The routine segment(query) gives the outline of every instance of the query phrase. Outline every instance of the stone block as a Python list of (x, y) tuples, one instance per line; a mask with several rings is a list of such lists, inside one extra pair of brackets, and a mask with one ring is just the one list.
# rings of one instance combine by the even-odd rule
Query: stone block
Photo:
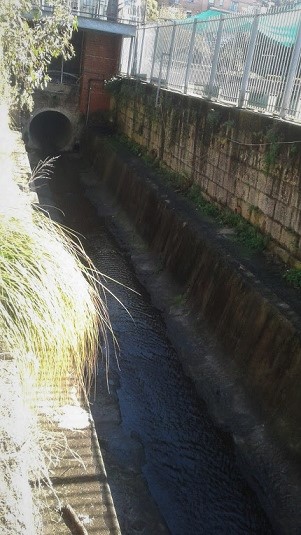
[(209, 180), (208, 179), (205, 175), (200, 173), (198, 176), (196, 181), (195, 182), (199, 183), (200, 186), (202, 191), (207, 191), (208, 189)]
[(207, 190), (207, 194), (214, 200), (216, 199), (217, 185), (215, 182), (209, 181)]
[(257, 178), (258, 174), (257, 170), (247, 166), (245, 163), (243, 166), (240, 166), (239, 175), (245, 183), (256, 188), (257, 186)]
[(220, 152), (219, 161), (219, 168), (225, 173), (229, 173), (229, 169), (231, 164), (231, 160), (228, 154), (223, 152)]
[(205, 173), (209, 180), (212, 180), (214, 176), (215, 178), (216, 172), (216, 168), (210, 163), (212, 162), (207, 162), (206, 166), (204, 170)]
[(224, 175), (223, 180), (223, 186), (231, 195), (235, 195), (235, 188), (236, 182), (234, 177), (233, 176), (233, 175), (227, 173), (227, 174)]
[(272, 218), (273, 217), (276, 203), (276, 201), (272, 198), (268, 196), (263, 193), (259, 192), (258, 194), (258, 198), (257, 207), (266, 215)]
[(248, 198), (248, 203), (253, 206), (258, 207), (258, 197), (259, 193), (256, 189), (251, 186), (249, 187)]
[(216, 200), (220, 203), (224, 205), (228, 204), (227, 203), (227, 191), (222, 187), (217, 185), (216, 192)]
[(209, 149), (208, 154), (208, 159), (211, 163), (211, 164), (217, 168), (219, 165), (219, 152), (218, 152), (213, 149)]
[(280, 246), (276, 243), (275, 242), (271, 242), (269, 245), (269, 249), (273, 254), (279, 258), (286, 264), (288, 264), (291, 257), (291, 255), (287, 250)]
[(246, 183), (241, 181), (242, 180), (237, 180), (236, 182), (235, 195), (240, 199), (247, 201), (249, 196), (249, 191), (250, 187)]
[(271, 230), (274, 222), (273, 221), (271, 218), (265, 216), (264, 221), (263, 220), (260, 226), (261, 230), (267, 235), (271, 235)]
[(273, 239), (279, 243), (280, 243), (280, 239), (282, 228), (282, 226), (278, 223), (275, 221), (273, 221), (270, 228), (270, 234)]
[(227, 198), (227, 205), (231, 210), (236, 211), (237, 209), (237, 200), (236, 196), (230, 193), (228, 193)]
[(292, 230), (301, 235), (301, 219), (300, 217), (301, 213), (300, 209), (297, 209), (293, 207), (291, 207), (290, 212), (291, 212), (291, 216), (289, 225), (288, 225)]
[(254, 209), (252, 205), (249, 210), (249, 219), (252, 224), (256, 226), (261, 228), (265, 233), (266, 229), (266, 225), (267, 215), (262, 212), (262, 211), (258, 209)]
[(241, 200), (240, 201), (241, 215), (247, 220), (249, 221), (250, 219), (250, 206), (248, 202)]
[(280, 237), (279, 241), (280, 245), (284, 246), (288, 251), (290, 251), (294, 252), (298, 246), (299, 239), (296, 235), (296, 233), (291, 230), (286, 229), (282, 228)]
[(283, 225), (284, 225), (284, 221), (286, 220), (287, 216), (288, 207), (284, 204), (278, 201), (275, 206), (274, 217), (275, 221), (277, 221)]
[(279, 192), (279, 200), (285, 204), (290, 204), (290, 200), (292, 195), (293, 188), (289, 182), (282, 181), (280, 185)]
[(257, 184), (257, 189), (261, 192), (269, 196), (272, 196), (273, 185), (273, 181), (271, 177), (261, 172), (258, 173)]

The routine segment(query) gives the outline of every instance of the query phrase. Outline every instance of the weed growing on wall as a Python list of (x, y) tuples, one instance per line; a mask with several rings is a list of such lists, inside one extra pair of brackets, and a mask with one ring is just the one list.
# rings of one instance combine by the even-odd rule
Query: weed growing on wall
[(278, 156), (280, 151), (280, 145), (281, 139), (278, 131), (274, 128), (270, 128), (265, 135), (266, 142), (269, 144), (264, 154), (265, 170), (268, 175), (269, 171), (276, 165)]
[(197, 185), (193, 184), (187, 193), (187, 196), (194, 204), (203, 214), (211, 217), (218, 218), (220, 212), (218, 208), (212, 203), (209, 202), (205, 200), (201, 194), (200, 188)]
[(301, 288), (301, 269), (299, 268), (291, 268), (293, 269), (289, 269), (284, 273), (283, 278), (293, 286), (296, 288)]
[(212, 217), (221, 224), (229, 226), (235, 229), (239, 242), (243, 244), (250, 249), (258, 251), (263, 250), (267, 244), (267, 238), (256, 228), (245, 220), (242, 216), (227, 209), (221, 209), (212, 203), (204, 199), (200, 189), (197, 185), (193, 185), (187, 193), (187, 197), (193, 202), (199, 211), (208, 216)]
[(265, 236), (254, 226), (245, 220), (242, 216), (227, 209), (222, 209), (213, 203), (206, 200), (203, 196), (200, 187), (196, 184), (191, 184), (191, 179), (185, 175), (174, 172), (168, 169), (159, 162), (151, 157), (146, 148), (141, 146), (125, 137), (124, 135), (119, 135), (118, 141), (126, 145), (133, 154), (142, 158), (145, 163), (158, 171), (161, 177), (172, 186), (174, 190), (189, 199), (202, 214), (214, 218), (220, 225), (228, 225), (234, 229), (239, 242), (248, 248), (254, 251), (261, 251), (265, 249), (269, 238)]

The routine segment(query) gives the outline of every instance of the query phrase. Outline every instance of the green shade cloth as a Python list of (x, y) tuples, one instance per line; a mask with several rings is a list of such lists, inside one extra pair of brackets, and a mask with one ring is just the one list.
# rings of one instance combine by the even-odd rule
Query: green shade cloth
[[(260, 18), (258, 32), (285, 47), (290, 47), (294, 45), (299, 27), (301, 22), (301, 7), (298, 6), (290, 11), (270, 14), (259, 14)], [(228, 33), (245, 32), (250, 31), (254, 19), (254, 15), (237, 15), (229, 14), (216, 10), (208, 10), (194, 16), (193, 19), (204, 23), (212, 21), (214, 27), (218, 22), (215, 20), (223, 16), (225, 20), (222, 30)], [(208, 25), (197, 24), (197, 33), (205, 33), (208, 29)], [(185, 24), (189, 21), (180, 21)]]

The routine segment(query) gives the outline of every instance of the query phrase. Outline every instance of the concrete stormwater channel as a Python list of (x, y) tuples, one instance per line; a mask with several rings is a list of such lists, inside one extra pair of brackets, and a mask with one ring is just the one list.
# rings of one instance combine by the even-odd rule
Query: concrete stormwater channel
[[(182, 337), (174, 327), (166, 325), (163, 315), (154, 304), (160, 306), (160, 294), (165, 292), (159, 266), (153, 268), (147, 251), (140, 244), (135, 254), (128, 240), (132, 230), (128, 231), (118, 208), (102, 187), (95, 185), (95, 176), (89, 164), (79, 154), (65, 153), (56, 161), (54, 177), (47, 185), (39, 184), (38, 189), (41, 204), (54, 215), (59, 214), (65, 225), (80, 233), (87, 251), (99, 270), (110, 278), (106, 280), (107, 287), (118, 299), (107, 294), (112, 325), (120, 346), (119, 365), (112, 350), (109, 369), (109, 393), (106, 386), (105, 363), (100, 363), (97, 378), (96, 398), (92, 400), (91, 408), (122, 534), (141, 534), (150, 535), (170, 533), (174, 535), (213, 534), (259, 534), (282, 533), (283, 519), (272, 526), (260, 502), (267, 508), (269, 515), (273, 516), (273, 507), (269, 508), (269, 482), (264, 489), (261, 481), (244, 466), (244, 457), (239, 455), (231, 435), (221, 429), (220, 423), (213, 420), (192, 381), (187, 376), (172, 342)], [(152, 270), (152, 280), (156, 279), (156, 269), (158, 284), (152, 284), (154, 293), (150, 296), (143, 284)], [(182, 305), (181, 297), (174, 293), (174, 301), (169, 305), (178, 315)], [(204, 358), (209, 346), (213, 352), (214, 345), (204, 330)], [(253, 418), (241, 408), (236, 410), (242, 418)], [(190, 343), (183, 338), (180, 342), (190, 352)], [(223, 395), (217, 387), (215, 393), (218, 399)], [(261, 451), (259, 457), (263, 463), (266, 458)], [(299, 533), (288, 526), (288, 533)], [(208, 378), (211, 387), (214, 383), (213, 378)], [(247, 481), (253, 481), (252, 489)]]

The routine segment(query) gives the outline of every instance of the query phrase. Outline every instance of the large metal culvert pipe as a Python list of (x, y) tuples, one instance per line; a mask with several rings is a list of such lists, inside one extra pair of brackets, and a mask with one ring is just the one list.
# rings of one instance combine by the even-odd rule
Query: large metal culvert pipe
[(72, 136), (72, 126), (70, 120), (62, 113), (51, 110), (42, 111), (35, 116), (32, 120), (29, 127), (29, 132), (32, 144), (36, 147), (48, 152), (58, 151), (64, 149), (70, 141)]

